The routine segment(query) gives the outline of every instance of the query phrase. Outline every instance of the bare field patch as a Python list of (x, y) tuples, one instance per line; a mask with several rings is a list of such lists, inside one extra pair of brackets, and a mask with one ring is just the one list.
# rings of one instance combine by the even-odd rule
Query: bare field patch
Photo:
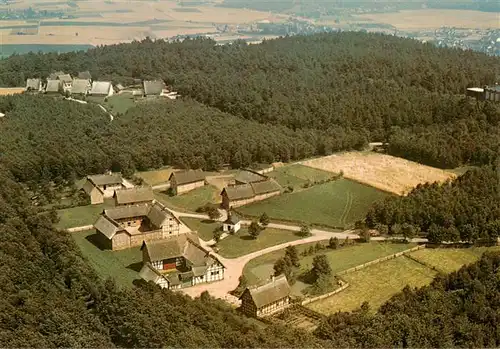
[(0, 95), (9, 95), (18, 94), (24, 92), (24, 87), (16, 87), (14, 88), (0, 88)]
[(359, 15), (354, 18), (361, 20), (368, 20), (379, 23), (384, 23), (389, 24), (399, 29), (427, 29), (438, 28), (442, 26), (468, 28), (499, 28), (499, 20), (498, 13), (490, 12), (484, 12), (468, 10), (449, 10), (423, 9), (421, 10), (408, 10), (391, 13), (376, 13)]
[(340, 173), (342, 170), (345, 178), (351, 179), (374, 187), (381, 190), (399, 195), (405, 195), (413, 188), (420, 184), (428, 182), (442, 182), (457, 176), (454, 173), (423, 165), (410, 161), (388, 155), (369, 152), (347, 152), (304, 161), (300, 164), (335, 173)]

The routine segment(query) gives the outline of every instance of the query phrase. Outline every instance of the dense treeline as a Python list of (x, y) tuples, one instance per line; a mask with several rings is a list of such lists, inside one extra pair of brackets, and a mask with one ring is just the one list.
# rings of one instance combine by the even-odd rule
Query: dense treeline
[[(86, 52), (62, 54), (32, 54), (12, 57), (0, 62), (0, 85), (20, 85), (27, 76), (47, 76), (52, 70), (63, 70), (73, 74), (83, 70), (90, 70), (94, 78), (110, 79), (116, 82), (129, 83), (135, 78), (146, 79), (162, 78), (182, 94), (233, 115), (267, 124), (280, 125), (296, 130), (313, 128), (327, 132), (356, 133), (372, 141), (385, 141), (394, 142), (389, 152), (441, 167), (453, 167), (464, 163), (487, 164), (491, 162), (489, 152), (496, 151), (497, 135), (485, 140), (484, 133), (497, 126), (500, 113), (498, 105), (475, 104), (461, 99), (466, 87), (493, 84), (500, 73), (500, 58), (467, 51), (439, 48), (412, 40), (375, 34), (353, 33), (338, 33), (291, 37), (268, 41), (260, 45), (247, 45), (241, 42), (219, 47), (209, 39), (196, 39), (173, 43), (146, 40), (129, 44), (101, 47)], [(456, 130), (467, 139), (474, 139), (475, 149), (454, 134), (451, 130)], [(466, 130), (461, 126), (460, 122), (468, 123)]]
[(426, 184), (418, 186), (405, 197), (391, 197), (375, 204), (367, 214), (366, 221), (370, 227), (375, 227), (379, 224), (389, 226), (389, 231), (396, 232), (404, 224), (416, 227), (426, 234), (431, 242), (451, 241), (455, 242), (460, 241), (473, 243), (479, 241), (495, 241), (500, 235), (500, 173), (498, 168), (486, 167), (470, 170), (456, 180), (442, 184)]
[(255, 162), (289, 161), (340, 150), (363, 147), (368, 142), (365, 135), (340, 129), (336, 133), (310, 129), (292, 130), (284, 126), (265, 125), (226, 114), (193, 101), (159, 102), (143, 103), (113, 121), (95, 105), (86, 105), (43, 96), (13, 96), (0, 98), (0, 108), (4, 109), (7, 115), (0, 123), (0, 161), (21, 181), (51, 180), (56, 178), (71, 179), (93, 173), (102, 173), (107, 170), (121, 171), (128, 176), (137, 170), (143, 170), (169, 165), (187, 168), (217, 169), (228, 163), (237, 168), (247, 166)]
[(406, 288), (382, 306), (376, 314), (370, 314), (368, 306), (362, 306), (360, 310), (352, 313), (338, 313), (329, 317), (314, 333), (321, 338), (331, 340), (332, 347), (358, 347), (381, 348), (393, 347), (416, 348), (440, 348), (459, 347), (492, 348), (500, 346), (500, 333), (497, 328), (500, 321), (499, 305), (500, 283), (498, 272), (500, 265), (500, 253), (486, 253), (479, 262), (461, 269), (447, 276), (442, 275), (437, 277), (430, 286), (417, 289)]
[(265, 329), (258, 327), (239, 315), (224, 302), (215, 300), (206, 294), (195, 300), (183, 295), (148, 285), (130, 290), (117, 289), (111, 280), (104, 282), (98, 278), (78, 252), (72, 238), (66, 233), (52, 228), (53, 218), (50, 214), (37, 214), (21, 185), (15, 182), (9, 173), (0, 168), (0, 267), (1, 275), (0, 294), (1, 302), (0, 341), (4, 347), (153, 347), (308, 347), (329, 346), (308, 334), (277, 326), (270, 326)]

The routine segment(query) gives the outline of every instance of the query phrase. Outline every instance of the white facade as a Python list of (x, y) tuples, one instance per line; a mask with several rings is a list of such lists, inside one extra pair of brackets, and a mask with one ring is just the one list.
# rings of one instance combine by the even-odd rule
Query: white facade
[(223, 223), (223, 231), (226, 232), (232, 232), (234, 233), (238, 232), (241, 228), (241, 222), (239, 222), (235, 224), (234, 225), (229, 223)]

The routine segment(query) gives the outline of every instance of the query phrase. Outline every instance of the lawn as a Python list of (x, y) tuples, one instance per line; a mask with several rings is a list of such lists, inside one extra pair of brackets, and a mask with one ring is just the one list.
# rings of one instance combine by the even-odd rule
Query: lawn
[(138, 273), (142, 265), (142, 254), (139, 247), (132, 248), (118, 251), (102, 250), (92, 242), (95, 237), (95, 230), (89, 230), (75, 233), (71, 233), (71, 235), (80, 249), (83, 255), (90, 263), (99, 275), (104, 279), (110, 277), (116, 281), (116, 284), (122, 287), (131, 287), (134, 279), (139, 279)]
[(175, 171), (175, 169), (173, 168), (166, 168), (162, 169), (135, 173), (137, 174), (136, 175), (144, 180), (144, 182), (152, 186), (158, 185), (159, 184), (168, 183), (171, 173)]
[(477, 247), (454, 249), (450, 248), (436, 249), (425, 249), (413, 252), (410, 256), (424, 263), (432, 266), (445, 273), (453, 272), (459, 269), (464, 265), (473, 263), (480, 259), (481, 256), (484, 252), (493, 250), (500, 251), (499, 245), (494, 247)]
[(295, 164), (278, 168), (272, 172), (271, 171), (268, 175), (276, 180), (281, 186), (286, 187), (291, 186), (295, 189), (300, 189), (305, 183), (326, 180), (333, 177), (333, 174), (328, 172), (316, 169), (299, 164)]
[(385, 198), (388, 194), (374, 188), (345, 179), (340, 179), (335, 181), (311, 187), (307, 189), (274, 197), (266, 200), (238, 208), (239, 211), (246, 215), (255, 216), (260, 216), (264, 211), (273, 219), (278, 219), (306, 222), (304, 223), (323, 225), (333, 227), (344, 227), (352, 225), (357, 220), (362, 219), (373, 202)]
[(58, 210), (58, 214), (60, 218), (60, 221), (56, 225), (57, 228), (64, 229), (81, 226), (90, 225), (94, 223), (102, 212), (107, 206), (104, 204), (100, 204), (98, 205), (91, 205), (75, 207), (66, 209)]
[[(365, 263), (373, 260), (406, 250), (416, 246), (413, 244), (406, 244), (384, 243), (372, 242), (365, 244), (360, 243), (340, 248), (335, 250), (326, 248), (313, 255), (307, 256), (301, 256), (300, 265), (300, 272), (306, 272), (312, 268), (312, 261), (315, 255), (320, 254), (325, 254), (335, 275), (339, 272)], [(243, 273), (250, 284), (255, 284), (268, 278), (273, 272), (273, 264), (280, 258), (284, 256), (284, 250), (280, 250), (255, 258), (245, 265)], [(317, 244), (315, 243), (297, 246), (299, 253)], [(328, 242), (322, 242), (323, 245)]]
[(261, 232), (257, 239), (253, 239), (248, 233), (247, 228), (243, 228), (234, 235), (230, 235), (220, 241), (217, 245), (219, 251), (218, 253), (224, 257), (229, 258), (235, 258), (266, 248), (288, 242), (296, 240), (301, 238), (292, 231), (273, 229), (268, 228)]
[(135, 106), (135, 101), (133, 96), (129, 93), (122, 94), (118, 94), (108, 97), (107, 101), (104, 103), (104, 107), (113, 114), (118, 113), (123, 114), (129, 109)]
[(395, 294), (399, 292), (407, 285), (414, 287), (420, 287), (429, 284), (437, 273), (432, 270), (408, 258), (402, 256), (388, 261), (383, 262), (343, 276), (343, 277), (350, 285), (347, 289), (337, 294), (319, 301), (308, 304), (307, 307), (311, 309), (326, 315), (332, 314), (338, 311), (351, 311), (361, 306), (364, 301), (368, 301), (373, 311), (374, 311)]
[(196, 231), (201, 239), (207, 241), (211, 240), (213, 237), (213, 231), (217, 228), (221, 227), (221, 222), (213, 222), (197, 219), (196, 218), (182, 217), (181, 219), (183, 223), (189, 227), (192, 231)]
[(205, 205), (205, 204), (212, 203), (212, 204), (220, 202), (220, 198), (219, 197), (220, 191), (216, 188), (210, 185), (206, 185), (195, 189), (184, 194), (174, 196), (170, 196), (163, 192), (157, 193), (156, 191), (155, 195), (158, 200), (167, 206), (172, 208), (181, 210), (194, 212), (198, 208)]

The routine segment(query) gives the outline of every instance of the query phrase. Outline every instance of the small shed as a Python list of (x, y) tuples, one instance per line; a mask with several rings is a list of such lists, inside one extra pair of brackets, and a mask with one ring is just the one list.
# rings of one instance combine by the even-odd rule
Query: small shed
[(291, 290), (285, 275), (281, 275), (277, 277), (273, 276), (271, 280), (263, 285), (258, 286), (248, 287), (243, 293), (239, 299), (242, 301), (241, 310), (249, 316), (260, 317), (266, 316), (283, 310), (289, 306)]
[(223, 231), (226, 232), (234, 233), (238, 232), (241, 228), (241, 220), (236, 214), (232, 213), (230, 214), (229, 214), (227, 219), (223, 224)]

